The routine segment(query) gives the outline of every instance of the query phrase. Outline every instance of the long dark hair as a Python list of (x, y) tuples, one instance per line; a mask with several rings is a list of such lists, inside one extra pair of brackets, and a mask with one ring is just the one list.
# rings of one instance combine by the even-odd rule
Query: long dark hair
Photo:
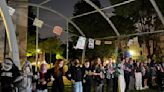
[[(59, 71), (60, 67), (59, 66), (60, 62), (64, 61), (61, 59), (60, 59), (56, 60), (56, 61), (54, 69), (54, 72), (57, 77), (59, 75)], [(62, 75), (66, 74), (65, 73), (63, 68), (62, 67), (62, 72), (63, 74)]]

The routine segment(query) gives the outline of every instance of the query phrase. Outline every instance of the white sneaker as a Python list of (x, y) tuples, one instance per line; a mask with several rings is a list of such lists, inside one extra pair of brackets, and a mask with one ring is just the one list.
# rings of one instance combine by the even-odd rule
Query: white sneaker
[(139, 90), (143, 90), (143, 88), (141, 87), (139, 87)]
[(139, 87), (136, 87), (136, 90), (139, 90)]
[(150, 86), (146, 86), (147, 90), (149, 87)]
[(150, 87), (146, 86), (145, 85), (144, 89), (148, 89)]

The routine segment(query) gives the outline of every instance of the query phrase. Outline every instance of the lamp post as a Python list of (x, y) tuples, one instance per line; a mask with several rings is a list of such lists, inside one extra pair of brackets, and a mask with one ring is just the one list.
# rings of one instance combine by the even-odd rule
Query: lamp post
[[(38, 62), (38, 38), (39, 32), (38, 34), (39, 29), (40, 28), (36, 27), (36, 65), (35, 69), (37, 72)], [(39, 18), (39, 7), (37, 7), (37, 13), (36, 17)]]
[(68, 26), (69, 28), (69, 21), (67, 19), (67, 29), (66, 28), (67, 32), (67, 41), (66, 52), (66, 58), (68, 62), (69, 56), (69, 34), (68, 33), (69, 33), (68, 29), (69, 30)]

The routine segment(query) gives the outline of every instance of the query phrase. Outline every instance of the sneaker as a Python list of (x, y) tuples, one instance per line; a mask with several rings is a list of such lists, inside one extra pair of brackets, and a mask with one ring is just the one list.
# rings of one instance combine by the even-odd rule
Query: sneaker
[(143, 88), (141, 87), (139, 87), (139, 90), (143, 90)]
[(146, 86), (143, 88), (147, 89), (150, 87)]

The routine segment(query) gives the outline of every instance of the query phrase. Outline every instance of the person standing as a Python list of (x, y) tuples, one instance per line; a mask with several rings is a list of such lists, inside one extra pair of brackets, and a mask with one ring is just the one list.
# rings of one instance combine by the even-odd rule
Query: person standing
[(90, 62), (88, 61), (87, 60), (84, 64), (83, 69), (82, 67), (83, 75), (83, 92), (91, 92), (92, 78), (92, 71), (90, 66)]
[(159, 92), (164, 92), (164, 62), (159, 63), (156, 67), (157, 69), (157, 82), (158, 86), (157, 86), (159, 90)]
[(80, 61), (77, 59), (75, 59), (74, 62), (74, 66), (71, 66), (67, 74), (68, 74), (68, 76), (72, 83), (73, 91), (74, 92), (83, 92), (82, 79), (83, 81), (82, 68), (80, 66)]
[(134, 90), (135, 88), (135, 84), (134, 71), (134, 63), (133, 59), (130, 59), (129, 61), (131, 68), (130, 83), (129, 84), (129, 90)]
[(126, 86), (125, 92), (127, 92), (129, 89), (129, 85), (131, 73), (131, 68), (132, 68), (129, 62), (129, 58), (125, 58), (125, 62), (124, 67), (125, 65), (124, 71), (124, 75)]
[(142, 90), (142, 75), (141, 71), (140, 62), (138, 62), (136, 63), (135, 72), (135, 86), (136, 90)]
[(49, 79), (52, 83), (53, 81), (52, 88), (52, 92), (64, 92), (64, 86), (63, 77), (65, 74), (65, 72), (63, 68), (64, 64), (64, 61), (62, 59), (58, 59), (57, 61), (56, 59), (55, 66), (53, 68), (48, 71)]
[(104, 74), (104, 70), (102, 66), (102, 63), (100, 58), (97, 58), (96, 60), (96, 64), (95, 64), (93, 72), (95, 73), (93, 73), (94, 79), (94, 84), (95, 86), (94, 91), (97, 92), (103, 92), (103, 88), (105, 75)]
[(118, 77), (118, 92), (125, 92), (125, 85), (126, 87), (124, 76), (124, 62), (121, 62), (117, 61), (119, 62), (118, 67), (119, 74)]
[(18, 68), (13, 62), (11, 58), (5, 58), (3, 64), (2, 62), (1, 77), (1, 82), (0, 80), (1, 84), (2, 92), (13, 92), (13, 89), (14, 91), (17, 86), (18, 88), (18, 84), (19, 85), (22, 78), (21, 79), (21, 74)]
[(113, 73), (115, 72), (112, 61), (112, 58), (109, 58), (109, 61), (106, 66), (105, 70), (106, 72), (105, 71), (106, 75), (106, 79), (107, 85), (106, 92), (111, 92), (110, 89), (111, 91), (112, 84), (112, 80), (114, 77)]
[(23, 79), (21, 84), (23, 84), (21, 86), (23, 87), (20, 87), (19, 92), (32, 92), (32, 79), (33, 75), (32, 68), (30, 61), (25, 61), (24, 65), (23, 66), (23, 70), (22, 68), (23, 72)]
[(145, 74), (143, 75), (144, 81), (144, 86), (143, 84), (144, 89), (148, 89), (149, 88), (148, 85), (148, 79), (150, 75), (150, 71), (148, 66), (146, 62), (144, 62)]
[(42, 63), (40, 69), (38, 76), (37, 85), (36, 84), (37, 92), (48, 92), (47, 85), (48, 80), (47, 69), (47, 64), (46, 63)]

